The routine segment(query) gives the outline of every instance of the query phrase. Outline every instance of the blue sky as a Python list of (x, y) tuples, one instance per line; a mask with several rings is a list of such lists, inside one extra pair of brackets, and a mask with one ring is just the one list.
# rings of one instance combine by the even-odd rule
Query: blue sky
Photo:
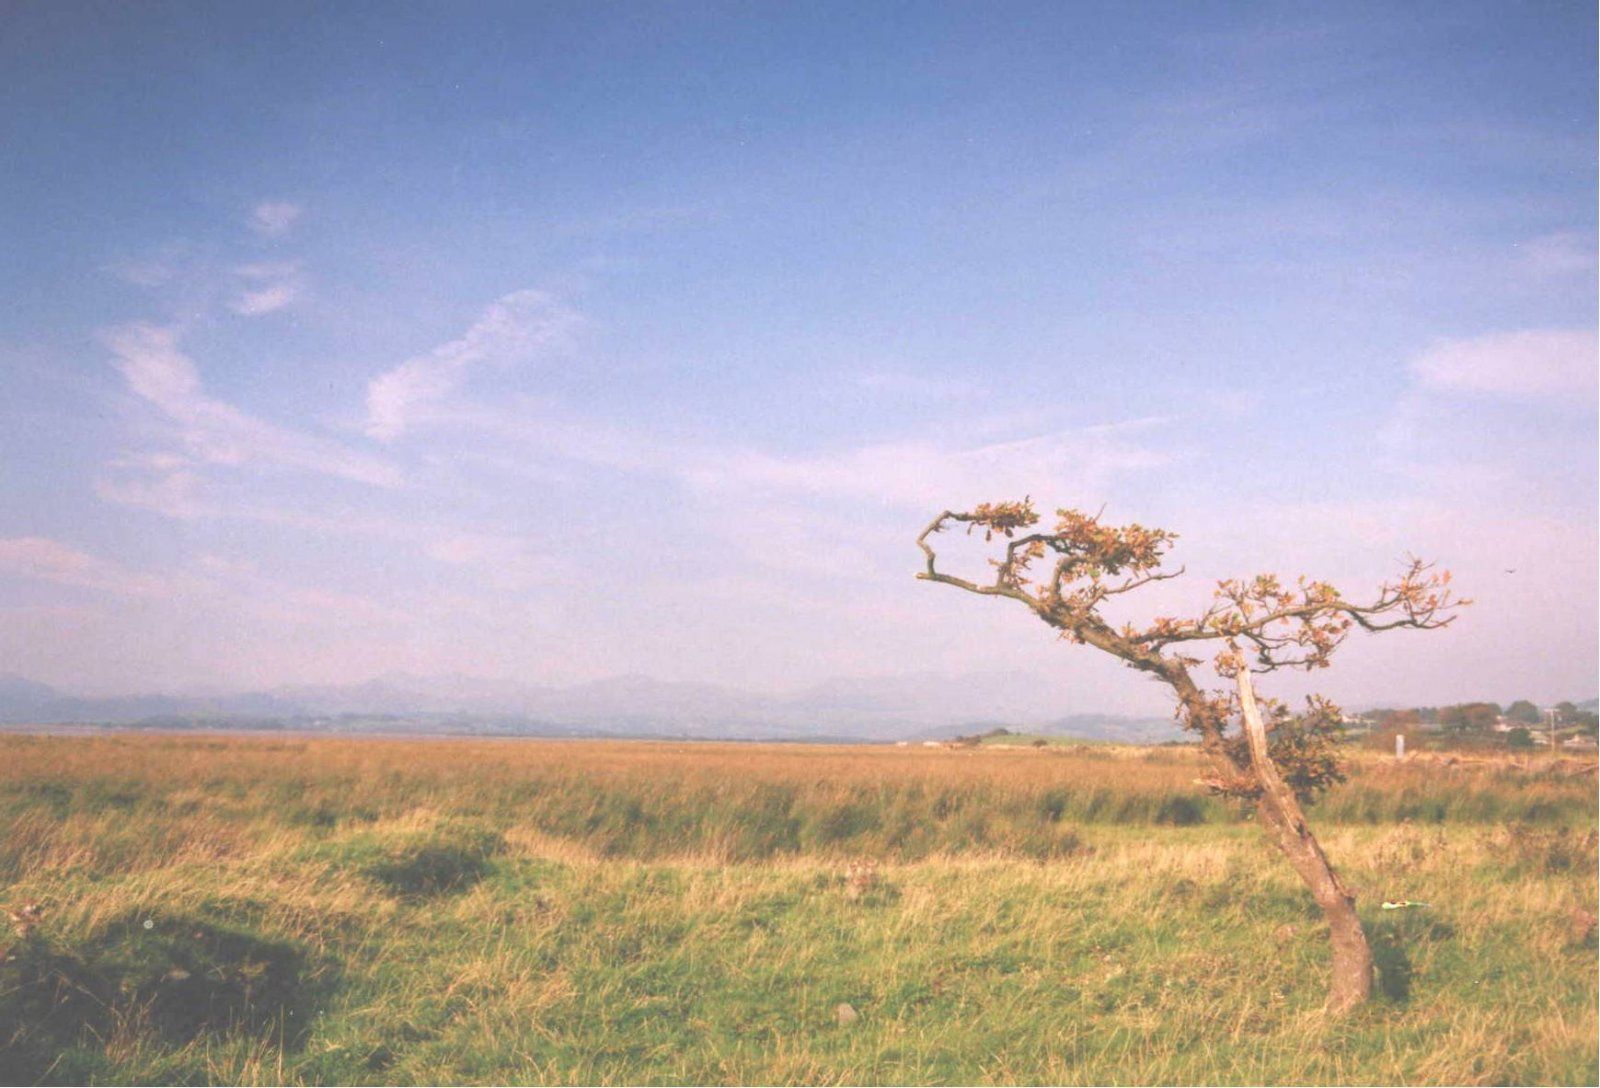
[(877, 4), (873, 5), (105, 5), (7, 4), (0, 21), (0, 579), (0, 668), (84, 692), (244, 687), (456, 672), (557, 684), (629, 672), (784, 690), (827, 676), (1020, 669), (1082, 710), (1159, 708), (1156, 692), (999, 606), (915, 583), (912, 537), (939, 508), (1020, 494), (1177, 529), (1192, 577), (1140, 609), (1151, 614), (1203, 602), (1211, 579), (1270, 569), (1327, 576), (1353, 595), (1413, 550), (1449, 565), (1477, 605), (1449, 632), (1351, 645), (1320, 686), (1351, 703), (1592, 695), (1596, 661), (1595, 16), (1592, 5)]

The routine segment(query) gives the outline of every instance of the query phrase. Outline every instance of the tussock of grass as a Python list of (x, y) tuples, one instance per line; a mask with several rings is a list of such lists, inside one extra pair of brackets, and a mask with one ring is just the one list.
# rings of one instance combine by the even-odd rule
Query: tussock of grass
[[(1364, 810), (1342, 821), (1321, 810), (1326, 846), (1359, 896), (1380, 959), (1380, 999), (1345, 1022), (1321, 1015), (1327, 944), (1314, 905), (1257, 832), (1194, 794), (1189, 754), (917, 753), (742, 747), (125, 739), (0, 742), (0, 802), (9, 818), (0, 891), (6, 903), (43, 902), (46, 916), (0, 972), (0, 1080), (274, 1083), (1594, 1083), (1597, 959), (1592, 929), (1573, 922), (1596, 911), (1593, 785), (1518, 771), (1359, 767), (1351, 786), (1392, 814), (1426, 797), (1450, 818), (1387, 822)], [(1530, 812), (1538, 818), (1508, 826), (1467, 818), (1487, 810)], [(1162, 818), (1162, 807), (1183, 796), (1203, 818)], [(1425, 900), (1431, 907), (1384, 913), (1383, 898)], [(841, 1026), (840, 1002), (861, 1015)]]
[(421, 899), (457, 892), (480, 881), (489, 871), (491, 859), (505, 848), (505, 841), (501, 835), (485, 828), (445, 823), (389, 843), (366, 834), (346, 845), (358, 859), (357, 870), (391, 893), (406, 899)]

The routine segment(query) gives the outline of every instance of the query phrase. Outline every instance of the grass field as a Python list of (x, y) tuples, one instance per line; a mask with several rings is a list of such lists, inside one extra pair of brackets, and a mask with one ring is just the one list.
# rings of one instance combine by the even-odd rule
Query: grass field
[[(1061, 747), (964, 750), (567, 742), (16, 736), (0, 738), (0, 902), (43, 906), (0, 963), (0, 1081), (10, 1082), (481, 1083), (1596, 1083), (1596, 780), (1564, 765), (1356, 759), (1351, 779), (1312, 811), (1331, 855), (1359, 894), (1381, 967), (1380, 1000), (1341, 1022), (1322, 1016), (1326, 942), (1309, 896), (1233, 804), (1202, 796), (1190, 750)], [(1382, 912), (1382, 898), (1424, 900), (1431, 906)]]

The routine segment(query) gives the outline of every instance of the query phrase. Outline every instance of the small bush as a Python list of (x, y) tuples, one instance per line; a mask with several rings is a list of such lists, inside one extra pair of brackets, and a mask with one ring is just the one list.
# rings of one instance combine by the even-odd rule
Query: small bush
[(1205, 822), (1205, 813), (1198, 799), (1193, 797), (1179, 795), (1167, 798), (1161, 802), (1155, 817), (1155, 823), (1179, 826), (1193, 826)]

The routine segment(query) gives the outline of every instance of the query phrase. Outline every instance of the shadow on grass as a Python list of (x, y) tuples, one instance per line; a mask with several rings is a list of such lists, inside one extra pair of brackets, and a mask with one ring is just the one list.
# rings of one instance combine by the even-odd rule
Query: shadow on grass
[(362, 873), (401, 899), (419, 900), (461, 891), (481, 881), (490, 871), (492, 858), (505, 849), (504, 839), (498, 833), (476, 828), (447, 827), (437, 829), (418, 839), (392, 847), (384, 855), (365, 864)]
[(330, 974), (314, 981), (304, 954), (294, 946), (182, 914), (127, 914), (101, 926), (74, 944), (31, 936), (12, 948), (0, 968), (0, 1065), (6, 1083), (86, 1083), (104, 1069), (106, 1042), (118, 1036), (153, 1036), (166, 1045), (181, 1046), (206, 1036), (241, 1034), (274, 1038), (287, 1050), (299, 1047), (312, 1015), (314, 1002), (326, 996)]
[(1378, 991), (1395, 1004), (1406, 1004), (1410, 1000), (1414, 971), (1411, 960), (1405, 948), (1405, 941), (1399, 927), (1389, 922), (1382, 922), (1369, 928), (1369, 936), (1377, 972)]

